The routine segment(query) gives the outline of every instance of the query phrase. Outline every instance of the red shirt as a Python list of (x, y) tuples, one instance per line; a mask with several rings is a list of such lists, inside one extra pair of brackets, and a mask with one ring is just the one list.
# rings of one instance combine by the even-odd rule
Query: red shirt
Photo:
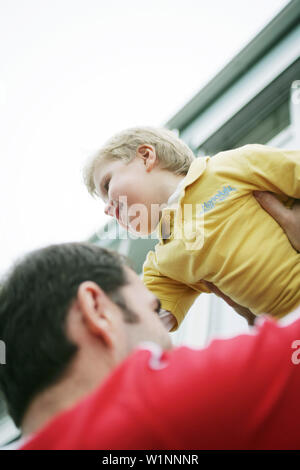
[(25, 444), (22, 449), (140, 449), (148, 450), (185, 449), (300, 449), (300, 363), (300, 318), (286, 327), (269, 318), (262, 322), (249, 334), (240, 335), (230, 339), (214, 340), (205, 349), (197, 350), (184, 347), (154, 353), (146, 349), (137, 349), (91, 394), (70, 409), (58, 415)]

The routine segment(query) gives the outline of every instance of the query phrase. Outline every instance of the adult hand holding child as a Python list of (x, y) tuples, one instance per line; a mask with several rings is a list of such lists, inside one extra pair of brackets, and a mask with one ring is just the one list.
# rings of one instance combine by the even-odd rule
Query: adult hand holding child
[[(292, 207), (293, 208), (288, 208), (280, 201), (277, 198), (274, 194), (266, 191), (254, 191), (254, 195), (257, 200), (263, 209), (267, 211), (278, 223), (284, 230), (290, 242), (296, 251), (300, 252), (300, 200), (296, 200)], [(220, 291), (214, 284), (206, 281), (206, 284), (211, 291), (216, 295), (220, 297), (240, 315), (246, 319), (249, 325), (253, 325), (255, 321), (256, 316), (247, 308), (237, 304), (231, 299)]]
[(261, 206), (264, 209), (275, 219), (285, 232), (295, 250), (299, 252), (300, 250), (300, 200), (296, 200), (294, 204), (291, 209), (287, 208), (284, 204), (277, 199), (274, 194), (266, 191), (255, 191), (254, 195)]

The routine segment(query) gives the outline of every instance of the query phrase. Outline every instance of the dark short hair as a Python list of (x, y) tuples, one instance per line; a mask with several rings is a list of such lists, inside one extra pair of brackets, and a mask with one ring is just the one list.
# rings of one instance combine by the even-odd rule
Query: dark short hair
[[(32, 252), (16, 263), (6, 276), (0, 286), (0, 337), (6, 344), (6, 364), (0, 367), (0, 387), (6, 399), (8, 410), (16, 425), (20, 426), (27, 407), (35, 396), (60, 378), (78, 349), (76, 345), (69, 340), (66, 334), (66, 319), (69, 308), (76, 297), (79, 285), (86, 280), (94, 281), (117, 303), (118, 289), (128, 283), (124, 267), (125, 259), (116, 253), (101, 247), (87, 243), (67, 243), (51, 246)], [(124, 321), (134, 321), (128, 310), (123, 313), (129, 317)], [(120, 304), (126, 304), (121, 299)]]

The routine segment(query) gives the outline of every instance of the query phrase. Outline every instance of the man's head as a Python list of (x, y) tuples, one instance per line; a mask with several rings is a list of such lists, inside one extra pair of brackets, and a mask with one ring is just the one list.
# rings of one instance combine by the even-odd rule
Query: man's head
[(158, 300), (146, 288), (135, 273), (131, 269), (124, 265), (124, 261), (118, 254), (94, 245), (83, 243), (70, 243), (52, 246), (33, 252), (17, 263), (1, 284), (0, 291), (0, 337), (6, 344), (6, 365), (0, 366), (0, 389), (4, 392), (10, 413), (17, 425), (21, 425), (25, 412), (32, 401), (50, 387), (75, 374), (80, 383), (97, 381), (100, 369), (106, 367), (107, 373), (127, 356), (140, 341), (155, 341), (165, 348), (171, 347), (169, 336), (156, 312), (159, 306)]
[(94, 196), (100, 196), (106, 203), (105, 212), (115, 217), (122, 226), (136, 233), (144, 234), (151, 233), (158, 224), (161, 212), (161, 208), (167, 201), (179, 182), (187, 173), (191, 163), (195, 157), (190, 148), (170, 130), (146, 127), (128, 129), (112, 137), (87, 164), (84, 170), (84, 179), (89, 192)]

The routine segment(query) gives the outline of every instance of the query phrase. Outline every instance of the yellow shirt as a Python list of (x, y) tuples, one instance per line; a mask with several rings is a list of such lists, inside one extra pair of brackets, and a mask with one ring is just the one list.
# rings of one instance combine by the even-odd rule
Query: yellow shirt
[(209, 291), (202, 281), (206, 280), (211, 282), (238, 304), (247, 307), (255, 314), (268, 313), (276, 317), (281, 317), (294, 309), (300, 302), (300, 255), (292, 247), (284, 231), (272, 217), (262, 209), (252, 194), (253, 190), (267, 190), (280, 195), (280, 199), (288, 205), (292, 202), (292, 198), (300, 198), (300, 151), (291, 151), (272, 148), (261, 145), (247, 145), (237, 149), (220, 153), (211, 158), (198, 158), (193, 162), (185, 179), (181, 195), (177, 205), (163, 210), (159, 226), (160, 239), (154, 251), (149, 252), (143, 267), (143, 279), (145, 284), (161, 301), (163, 308), (172, 312), (175, 316), (179, 325), (199, 293)]

